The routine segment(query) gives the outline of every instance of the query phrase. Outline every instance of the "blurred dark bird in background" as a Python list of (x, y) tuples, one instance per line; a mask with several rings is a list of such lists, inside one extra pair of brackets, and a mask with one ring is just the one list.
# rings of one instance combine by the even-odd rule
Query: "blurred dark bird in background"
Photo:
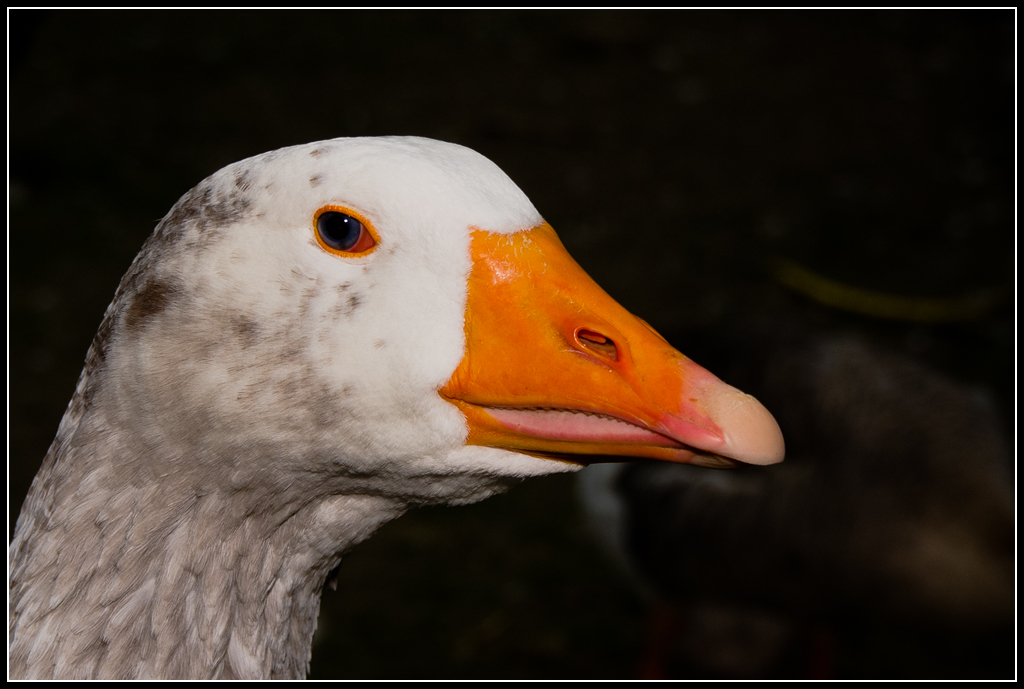
[[(997, 656), (1012, 657), (1014, 606), (1014, 513), (1009, 454), (990, 399), (983, 392), (967, 389), (902, 354), (860, 336), (816, 330), (806, 324), (767, 319), (731, 333), (681, 332), (668, 336), (729, 383), (753, 394), (775, 414), (787, 441), (787, 460), (778, 466), (716, 473), (679, 465), (607, 465), (588, 469), (581, 477), (584, 500), (600, 531), (655, 601), (651, 635), (640, 672), (647, 677), (842, 677), (849, 671), (899, 677), (944, 667), (952, 676), (975, 676)], [(871, 652), (878, 667), (859, 666), (850, 659)], [(879, 654), (878, 647), (892, 642), (893, 651)]]

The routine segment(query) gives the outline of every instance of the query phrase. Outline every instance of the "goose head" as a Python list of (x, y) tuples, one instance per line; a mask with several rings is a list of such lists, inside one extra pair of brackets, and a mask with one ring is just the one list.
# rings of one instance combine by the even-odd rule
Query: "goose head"
[(473, 502), (528, 476), (571, 470), (608, 457), (643, 457), (716, 466), (781, 461), (782, 435), (765, 407), (697, 366), (610, 298), (576, 264), (524, 194), (495, 164), (464, 147), (419, 138), (338, 139), (275, 151), (227, 166), (186, 194), (163, 219), (123, 279), (87, 357), (78, 388), (22, 510), (11, 549), (10, 663), (15, 677), (293, 677), (305, 674), (321, 588), (344, 551), (413, 504)]

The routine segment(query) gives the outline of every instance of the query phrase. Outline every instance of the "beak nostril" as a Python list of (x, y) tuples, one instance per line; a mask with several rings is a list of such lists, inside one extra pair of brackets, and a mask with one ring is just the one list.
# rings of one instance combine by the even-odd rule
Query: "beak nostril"
[(585, 348), (600, 354), (605, 357), (618, 361), (618, 351), (614, 342), (609, 338), (595, 331), (585, 329), (581, 329), (576, 332), (576, 339), (579, 344)]

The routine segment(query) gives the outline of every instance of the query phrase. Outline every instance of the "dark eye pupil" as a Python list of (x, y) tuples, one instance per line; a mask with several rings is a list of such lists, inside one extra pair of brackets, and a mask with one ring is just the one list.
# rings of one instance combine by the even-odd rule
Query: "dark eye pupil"
[(355, 218), (340, 212), (328, 211), (321, 214), (317, 220), (317, 229), (324, 243), (337, 250), (347, 251), (354, 247), (359, 240), (363, 229), (362, 223)]

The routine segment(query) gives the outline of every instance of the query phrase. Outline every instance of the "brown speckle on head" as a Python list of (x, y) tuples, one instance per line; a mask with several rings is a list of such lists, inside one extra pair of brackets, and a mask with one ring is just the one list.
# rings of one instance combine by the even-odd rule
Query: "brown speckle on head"
[(301, 359), (304, 353), (304, 346), (297, 344), (287, 344), (281, 347), (276, 353), (276, 358), (283, 364), (289, 364), (293, 363), (297, 360)]
[(208, 201), (212, 190), (204, 184), (200, 184), (182, 196), (157, 228), (155, 235), (162, 238), (173, 233), (179, 235), (185, 224), (193, 221), (201, 215), (203, 207)]
[(320, 293), (320, 286), (315, 283), (302, 289), (298, 312), (300, 318), (303, 318), (311, 312), (312, 304), (318, 297)]
[(309, 179), (309, 183), (312, 188), (315, 188), (321, 184), (322, 180), (322, 174), (316, 174)]
[(227, 191), (218, 190), (209, 179), (204, 181), (181, 197), (168, 214), (158, 226), (154, 236), (158, 240), (169, 243), (184, 238), (191, 248), (201, 248), (207, 246), (221, 235), (216, 230), (240, 221), (253, 214), (252, 202), (248, 195), (252, 185), (252, 171), (244, 170), (236, 173), (233, 186)]
[(311, 151), (310, 154), (311, 157), (316, 158), (320, 157), (322, 151), (318, 148)]
[(334, 321), (336, 322), (343, 317), (349, 317), (363, 302), (363, 295), (356, 293), (348, 293), (351, 283), (345, 283), (334, 287), (338, 295), (338, 299), (331, 309)]
[(146, 322), (164, 310), (169, 304), (178, 291), (177, 287), (156, 279), (148, 279), (135, 296), (123, 316), (123, 323), (128, 332), (135, 332), (145, 326)]
[(208, 204), (204, 209), (203, 217), (205, 227), (200, 229), (207, 229), (211, 227), (217, 228), (226, 226), (240, 220), (246, 216), (251, 204), (248, 198), (236, 195), (225, 198), (219, 198), (216, 202)]
[(383, 349), (386, 345), (386, 341), (381, 339), (374, 341), (374, 347), (378, 349)]
[(252, 182), (252, 171), (248, 169), (240, 170), (235, 174), (235, 186), (240, 191), (247, 191), (251, 188)]
[(244, 316), (237, 316), (231, 321), (232, 330), (239, 339), (243, 348), (249, 348), (258, 342), (259, 338), (259, 327), (254, 321)]

